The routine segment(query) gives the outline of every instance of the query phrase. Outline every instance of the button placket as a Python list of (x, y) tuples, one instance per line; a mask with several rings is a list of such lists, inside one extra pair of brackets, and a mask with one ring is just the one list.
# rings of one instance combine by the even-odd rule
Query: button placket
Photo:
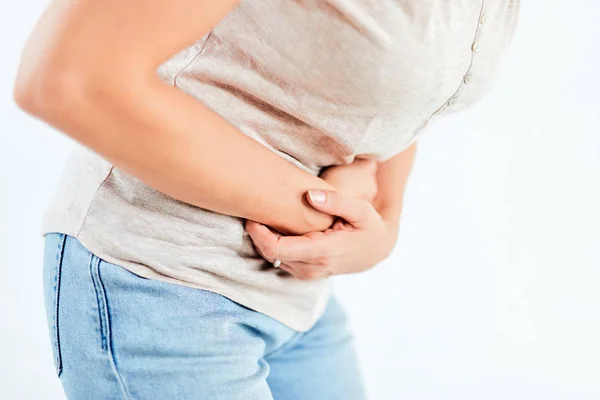
[(472, 74), (471, 72), (467, 72), (463, 79), (464, 84), (465, 84), (469, 85), (467, 84), (471, 83), (472, 79)]
[(437, 116), (447, 108), (456, 104), (463, 90), (465, 85), (469, 85), (473, 79), (473, 74), (472, 69), (476, 54), (481, 51), (481, 47), (479, 39), (481, 29), (486, 22), (485, 5), (485, 0), (481, 0), (481, 8), (477, 22), (477, 26), (471, 46), (471, 56), (470, 63), (467, 70), (463, 76), (456, 91), (448, 100), (425, 121), (425, 125), (433, 118)]
[(480, 52), (481, 48), (479, 38), (482, 27), (486, 22), (486, 15), (484, 11), (485, 5), (485, 0), (482, 1), (480, 16), (479, 14), (478, 24), (473, 42), (471, 48), (472, 51), (471, 62), (461, 82), (459, 87), (454, 95), (446, 102), (445, 107), (449, 107), (453, 105), (457, 102), (464, 85), (467, 85), (471, 83), (473, 78), (472, 68), (476, 53)]

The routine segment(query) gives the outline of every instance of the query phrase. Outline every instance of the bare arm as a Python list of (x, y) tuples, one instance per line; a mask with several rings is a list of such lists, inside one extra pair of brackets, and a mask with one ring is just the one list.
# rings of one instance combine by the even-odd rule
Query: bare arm
[(299, 234), (328, 228), (334, 218), (316, 211), (305, 203), (304, 193), (311, 188), (333, 189), (326, 182), (301, 170), (242, 133), (195, 99), (161, 81), (155, 71), (163, 61), (203, 36), (238, 4), (236, 0), (157, 0), (150, 2), (143, 0), (55, 0), (39, 21), (24, 50), (15, 86), (15, 99), (23, 109), (52, 125), (109, 160), (116, 166), (162, 192), (184, 202), (221, 213), (255, 220), (287, 233)]
[[(415, 143), (401, 153), (386, 161), (378, 164), (375, 174), (378, 190), (373, 203), (365, 198), (357, 198), (344, 192), (344, 190), (321, 193), (310, 197), (310, 202), (316, 209), (343, 218), (333, 228), (323, 232), (314, 232), (299, 236), (281, 236), (261, 225), (251, 221), (247, 222), (246, 227), (258, 251), (269, 261), (277, 259), (283, 263), (279, 267), (299, 279), (322, 279), (334, 275), (356, 273), (368, 270), (389, 256), (395, 246), (397, 239), (405, 189), (415, 156), (416, 145)], [(330, 176), (335, 180), (343, 179), (347, 167), (335, 167)], [(367, 163), (366, 172), (370, 171), (370, 167)]]
[(403, 201), (405, 189), (414, 161), (417, 145), (415, 143), (402, 152), (388, 160), (378, 165), (376, 177), (377, 181), (378, 191), (373, 204), (379, 213), (386, 222), (393, 224), (398, 227), (403, 205)]

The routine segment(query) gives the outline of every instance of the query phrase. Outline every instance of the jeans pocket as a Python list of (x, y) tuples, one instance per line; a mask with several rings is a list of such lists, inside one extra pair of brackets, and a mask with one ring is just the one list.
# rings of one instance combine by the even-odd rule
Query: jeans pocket
[(97, 308), (101, 346), (102, 350), (111, 351), (109, 339), (110, 339), (110, 320), (108, 308), (108, 302), (104, 285), (102, 281), (101, 274), (100, 272), (102, 260), (96, 256), (92, 254), (90, 260), (90, 275), (96, 297), (96, 304)]
[(57, 375), (60, 376), (62, 371), (62, 362), (60, 344), (59, 317), (59, 311), (61, 272), (64, 252), (67, 236), (63, 234), (53, 233), (46, 235), (45, 241), (44, 262), (43, 272), (45, 305), (55, 367)]

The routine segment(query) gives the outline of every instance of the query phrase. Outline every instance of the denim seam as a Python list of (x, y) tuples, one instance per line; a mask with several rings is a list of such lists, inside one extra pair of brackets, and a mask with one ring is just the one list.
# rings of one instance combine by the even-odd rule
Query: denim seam
[(294, 334), (286, 341), (280, 346), (267, 353), (265, 353), (263, 358), (266, 360), (267, 358), (272, 357), (282, 352), (292, 346), (299, 341), (304, 334), (305, 333), (299, 332), (297, 332)]
[(60, 287), (62, 266), (67, 235), (61, 234), (58, 244), (56, 259), (57, 262), (54, 275), (53, 286), (54, 299), (53, 322), (52, 326), (54, 339), (55, 361), (55, 365), (58, 377), (62, 372), (62, 360), (60, 344), (60, 336), (58, 324), (59, 324), (59, 309)]
[(100, 291), (98, 281), (97, 272), (96, 274), (97, 267), (95, 264), (96, 257), (90, 253), (90, 261), (89, 265), (90, 271), (90, 275), (92, 282), (94, 288), (98, 312), (101, 346), (102, 350), (107, 350), (106, 339), (102, 306), (100, 302)]
[(105, 338), (106, 348), (113, 371), (126, 398), (127, 399), (131, 400), (131, 397), (122, 377), (118, 370), (113, 350), (111, 338), (110, 319), (110, 314), (108, 306), (108, 302), (105, 288), (101, 278), (100, 267), (101, 259), (95, 256), (96, 260), (96, 265), (95, 272), (96, 272), (98, 281), (99, 297), (101, 297), (97, 300), (103, 302), (103, 314), (105, 330), (106, 333)]

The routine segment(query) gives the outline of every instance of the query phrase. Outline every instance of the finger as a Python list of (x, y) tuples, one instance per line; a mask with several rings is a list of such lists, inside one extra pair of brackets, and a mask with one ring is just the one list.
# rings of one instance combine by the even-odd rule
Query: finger
[(334, 224), (331, 229), (334, 231), (349, 231), (353, 230), (352, 226), (347, 223), (342, 219), (338, 219)]
[(270, 263), (274, 263), (275, 261), (275, 259), (271, 259), (271, 258), (265, 256), (260, 249), (255, 245), (254, 244), (254, 248), (257, 253), (264, 259)]
[(280, 269), (282, 269), (294, 276), (296, 278), (302, 280), (310, 280), (323, 279), (331, 275), (325, 271), (317, 268), (295, 267), (287, 263), (281, 264)]
[(277, 238), (281, 237), (283, 235), (282, 234), (272, 229), (271, 229), (265, 225), (255, 221), (250, 220), (246, 220), (245, 226), (247, 231), (251, 230), (262, 229), (259, 227), (263, 227), (267, 229)]
[(329, 259), (324, 259), (314, 260), (310, 262), (291, 262), (287, 265), (292, 268), (296, 273), (306, 277), (309, 279), (324, 279), (330, 277), (334, 275), (332, 267), (329, 263)]
[(247, 230), (253, 242), (264, 258), (271, 260), (278, 259), (282, 261), (306, 261), (315, 258), (327, 256), (331, 256), (332, 249), (336, 249), (338, 239), (327, 237), (320, 232), (315, 232), (300, 236), (284, 236), (276, 234), (267, 227), (258, 223), (247, 223)]
[(329, 264), (329, 259), (324, 257), (324, 258), (310, 260), (305, 262), (301, 261), (287, 261), (286, 264), (294, 269), (299, 271), (320, 270), (324, 270)]
[(276, 260), (275, 259), (267, 256), (263, 252), (260, 246), (256, 243), (255, 237), (261, 236), (264, 241), (276, 241), (281, 235), (271, 230), (267, 227), (257, 222), (249, 220), (246, 220), (245, 227), (251, 238), (255, 249), (259, 255), (260, 255), (266, 260), (272, 263)]
[(359, 228), (367, 223), (373, 212), (372, 206), (368, 201), (347, 196), (339, 192), (322, 190), (309, 190), (307, 198), (310, 204), (316, 209), (327, 214), (341, 217), (355, 227)]
[(287, 264), (280, 264), (282, 265), (278, 268), (285, 271), (294, 277), (294, 278), (302, 280), (310, 280), (310, 278), (302, 273), (293, 268)]

